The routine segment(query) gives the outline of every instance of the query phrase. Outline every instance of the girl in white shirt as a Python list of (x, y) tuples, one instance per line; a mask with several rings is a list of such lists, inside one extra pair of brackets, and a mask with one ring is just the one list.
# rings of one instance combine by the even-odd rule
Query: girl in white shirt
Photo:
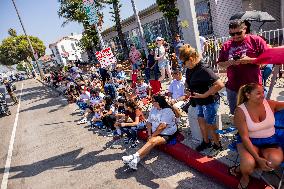
[(175, 122), (175, 115), (171, 108), (168, 104), (164, 96), (158, 95), (154, 96), (152, 100), (153, 104), (153, 108), (150, 112), (148, 120), (146, 124), (148, 132), (148, 140), (146, 144), (134, 154), (129, 156), (123, 156), (122, 159), (124, 163), (129, 165), (131, 169), (137, 169), (137, 165), (141, 158), (142, 158), (148, 154), (154, 147), (163, 144), (165, 144), (176, 136), (177, 130), (177, 126)]

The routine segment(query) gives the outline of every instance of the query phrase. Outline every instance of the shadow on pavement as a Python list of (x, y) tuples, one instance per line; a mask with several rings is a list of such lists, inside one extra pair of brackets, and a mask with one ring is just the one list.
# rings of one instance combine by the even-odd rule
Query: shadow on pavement
[[(80, 153), (81, 153), (83, 148), (82, 148), (69, 152), (56, 156), (27, 165), (24, 165), (12, 167), (11, 166), (10, 173), (15, 172), (20, 172), (15, 175), (9, 178), (10, 179), (14, 179), (30, 177), (35, 176), (43, 172), (49, 170), (54, 169), (73, 168), (69, 171), (72, 171), (83, 170), (91, 167), (98, 163), (104, 162), (108, 162), (118, 160), (120, 160), (123, 153), (110, 154), (104, 155), (97, 155), (100, 153), (104, 151), (105, 150), (94, 151), (86, 154), (80, 157), (78, 157)], [(0, 168), (0, 172), (4, 172), (4, 168)]]
[(62, 102), (59, 98), (58, 93), (49, 88), (42, 86), (40, 87), (35, 87), (29, 88), (22, 90), (24, 91), (22, 96), (21, 101), (25, 101), (29, 100), (31, 101), (30, 105), (31, 104), (41, 101), (45, 99), (49, 99), (48, 102), (42, 103), (43, 104), (38, 104), (22, 110), (19, 112), (24, 112), (33, 110), (46, 108), (56, 106), (56, 108), (50, 110), (49, 113), (52, 113), (57, 111), (63, 108), (67, 105), (69, 105), (65, 102)]

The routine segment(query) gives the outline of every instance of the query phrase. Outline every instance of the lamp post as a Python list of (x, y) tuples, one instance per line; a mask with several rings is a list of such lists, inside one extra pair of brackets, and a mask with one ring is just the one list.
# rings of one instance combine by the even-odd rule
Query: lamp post
[(148, 51), (146, 43), (144, 38), (144, 34), (140, 19), (138, 14), (134, 0), (131, 0), (132, 5), (133, 9), (136, 19), (138, 26), (138, 28), (140, 36), (139, 35), (140, 39), (140, 40), (142, 44), (142, 46), (145, 52), (146, 57), (148, 57)]
[[(19, 13), (14, 0), (12, 0), (12, 2), (16, 11), (18, 17), (23, 30), (25, 35), (27, 38), (29, 45), (29, 46), (32, 52), (33, 56), (33, 57), (35, 60), (36, 64), (38, 68), (38, 70), (40, 74), (41, 79), (45, 78), (44, 77), (43, 72), (39, 65), (37, 61), (38, 57), (36, 57), (35, 52), (32, 46), (29, 36), (27, 34), (22, 21)], [(37, 74), (36, 72), (35, 74)]]

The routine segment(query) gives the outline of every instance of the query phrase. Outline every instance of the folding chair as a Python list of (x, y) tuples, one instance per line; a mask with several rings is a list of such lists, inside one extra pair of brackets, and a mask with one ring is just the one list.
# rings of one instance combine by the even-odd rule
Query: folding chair
[[(275, 115), (275, 121), (276, 135), (280, 144), (283, 150), (284, 148), (284, 110), (280, 110), (282, 111), (275, 112), (274, 117)], [(274, 172), (277, 177), (279, 178), (278, 189), (280, 189), (281, 188), (284, 177), (284, 162), (282, 162), (280, 166), (281, 170), (281, 174), (280, 176)]]

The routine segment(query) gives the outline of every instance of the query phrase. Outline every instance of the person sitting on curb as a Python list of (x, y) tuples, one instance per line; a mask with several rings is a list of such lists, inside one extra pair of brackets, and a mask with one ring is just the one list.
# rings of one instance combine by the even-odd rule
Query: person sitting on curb
[(146, 124), (148, 133), (148, 140), (146, 144), (140, 149), (135, 153), (131, 155), (122, 157), (122, 161), (126, 164), (132, 169), (137, 170), (137, 165), (141, 159), (147, 155), (154, 147), (160, 145), (165, 144), (176, 136), (177, 132), (177, 126), (175, 120), (175, 115), (172, 109), (166, 100), (164, 96), (158, 95), (153, 97), (152, 101), (153, 107), (149, 114), (148, 120)]
[(239, 189), (248, 188), (250, 177), (256, 167), (260, 167), (264, 171), (271, 171), (277, 168), (283, 160), (283, 153), (275, 133), (275, 120), (274, 113), (284, 109), (284, 102), (280, 102), (264, 99), (264, 90), (261, 84), (255, 83), (251, 83), (243, 86), (239, 89), (237, 107), (234, 116), (234, 123), (238, 130), (239, 134), (237, 138), (237, 149), (240, 156), (240, 165), (231, 167), (229, 172), (235, 176), (242, 175), (238, 187)]

